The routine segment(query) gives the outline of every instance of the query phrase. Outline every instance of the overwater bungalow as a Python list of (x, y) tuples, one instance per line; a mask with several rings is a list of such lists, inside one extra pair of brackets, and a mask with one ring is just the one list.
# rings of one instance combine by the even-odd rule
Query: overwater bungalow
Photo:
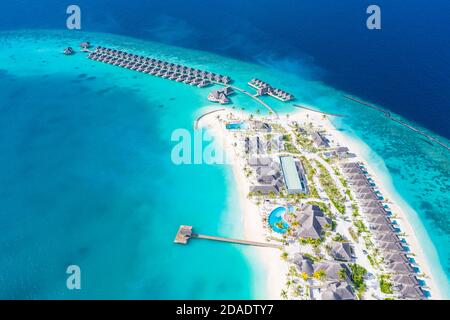
[(209, 85), (209, 81), (205, 80), (201, 80), (198, 85), (199, 88), (201, 88), (205, 87)]
[(80, 43), (80, 47), (85, 50), (89, 49), (91, 45), (90, 42), (86, 42), (88, 41)]
[(221, 104), (225, 104), (229, 103), (229, 99), (228, 99), (226, 94), (221, 90), (212, 90), (208, 96), (208, 100), (212, 102), (218, 102)]
[(65, 55), (73, 55), (75, 52), (72, 47), (68, 47), (64, 49), (63, 52)]

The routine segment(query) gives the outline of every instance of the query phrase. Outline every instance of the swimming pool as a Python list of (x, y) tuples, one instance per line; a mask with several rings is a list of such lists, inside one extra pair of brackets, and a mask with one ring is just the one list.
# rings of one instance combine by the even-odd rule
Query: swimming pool
[(247, 128), (247, 124), (244, 122), (238, 122), (234, 123), (230, 123), (226, 124), (226, 129), (231, 130), (238, 130), (245, 129)]
[[(270, 214), (268, 220), (269, 224), (272, 229), (273, 230), (278, 233), (283, 234), (286, 232), (289, 227), (289, 226), (288, 222), (284, 219), (284, 216), (286, 212), (286, 207), (276, 207)], [(290, 206), (288, 206), (289, 213), (290, 212), (294, 212), (294, 207)]]

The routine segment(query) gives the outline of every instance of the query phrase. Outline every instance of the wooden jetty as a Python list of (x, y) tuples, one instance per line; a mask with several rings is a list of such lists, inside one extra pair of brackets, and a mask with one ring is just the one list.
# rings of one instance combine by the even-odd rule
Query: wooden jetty
[(274, 114), (277, 119), (279, 118), (279, 116), (277, 112), (266, 103), (263, 101), (258, 97), (241, 88), (231, 85), (225, 85), (221, 83), (215, 82), (216, 84), (224, 86), (227, 86), (248, 96), (253, 99), (260, 104), (266, 108), (269, 112), (270, 113)]
[(278, 249), (282, 247), (277, 244), (268, 243), (237, 239), (221, 237), (213, 236), (198, 234), (192, 232), (192, 226), (181, 225), (178, 230), (174, 242), (180, 244), (188, 244), (188, 240), (192, 238), (203, 239), (217, 241), (232, 243), (246, 245), (261, 247), (274, 248)]
[(198, 117), (195, 121), (194, 128), (197, 129), (198, 129), (198, 127), (200, 120), (204, 117), (213, 113), (220, 112), (220, 111), (224, 111), (225, 109), (226, 108), (222, 108), (220, 109), (216, 109), (205, 113)]
[(294, 104), (293, 106), (297, 108), (299, 108), (314, 112), (329, 116), (338, 117), (345, 117), (345, 115), (337, 114), (330, 113), (324, 112), (310, 108), (305, 106)]

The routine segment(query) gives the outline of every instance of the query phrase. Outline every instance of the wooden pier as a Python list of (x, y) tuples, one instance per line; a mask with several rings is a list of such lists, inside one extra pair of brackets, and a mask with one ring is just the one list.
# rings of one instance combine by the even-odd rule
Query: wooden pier
[(241, 88), (231, 85), (223, 85), (225, 84), (214, 82), (219, 85), (231, 87), (231, 88), (244, 94), (255, 100), (257, 102), (263, 106), (278, 119), (279, 117), (278, 113), (266, 103), (263, 101), (258, 97)]
[(192, 226), (181, 225), (178, 230), (174, 242), (180, 244), (188, 244), (188, 240), (192, 238), (203, 239), (217, 241), (246, 245), (271, 248), (280, 249), (281, 245), (269, 243), (237, 239), (206, 235), (198, 234), (192, 232)]
[(297, 108), (299, 108), (303, 109), (317, 113), (318, 113), (329, 116), (338, 117), (345, 117), (345, 115), (337, 114), (330, 113), (324, 112), (310, 108), (305, 106), (294, 104), (293, 106)]
[(198, 117), (195, 121), (194, 127), (197, 131), (199, 124), (200, 120), (204, 117), (213, 113), (220, 112), (220, 111), (224, 111), (225, 109), (226, 108), (222, 108), (220, 109), (216, 109), (205, 113)]

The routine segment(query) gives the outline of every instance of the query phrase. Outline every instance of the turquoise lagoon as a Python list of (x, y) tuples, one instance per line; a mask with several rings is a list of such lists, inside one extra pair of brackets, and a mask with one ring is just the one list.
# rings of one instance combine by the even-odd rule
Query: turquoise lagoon
[[(59, 52), (67, 46), (77, 47), (80, 41), (87, 40), (96, 45), (111, 46), (231, 76), (241, 88), (253, 77), (258, 77), (295, 94), (299, 102), (330, 112), (348, 114), (346, 118), (332, 120), (339, 130), (364, 143), (371, 162), (385, 178), (397, 202), (404, 208), (426, 252), (431, 269), (445, 297), (449, 297), (450, 251), (449, 241), (450, 227), (450, 154), (444, 149), (436, 146), (389, 121), (376, 112), (343, 99), (342, 94), (318, 81), (278, 70), (277, 65), (255, 65), (207, 53), (107, 34), (43, 31), (0, 32), (0, 112), (1, 191), (0, 298), (145, 298), (166, 299), (238, 298), (247, 299), (264, 297), (264, 265), (256, 259), (251, 248), (194, 240), (187, 246), (173, 245), (173, 237), (180, 224), (193, 225), (196, 231), (207, 234), (243, 237), (242, 218), (231, 172), (226, 165), (174, 165), (170, 158), (172, 148), (171, 133), (178, 128), (192, 129), (194, 120), (203, 107), (211, 106), (206, 99), (209, 91), (91, 61), (82, 52), (66, 57)], [(82, 272), (82, 290), (74, 292), (65, 288), (65, 268), (71, 264), (80, 265)], [(245, 95), (235, 95), (232, 104), (248, 111), (266, 112)], [(280, 113), (294, 112), (294, 108), (270, 98), (262, 98)]]

